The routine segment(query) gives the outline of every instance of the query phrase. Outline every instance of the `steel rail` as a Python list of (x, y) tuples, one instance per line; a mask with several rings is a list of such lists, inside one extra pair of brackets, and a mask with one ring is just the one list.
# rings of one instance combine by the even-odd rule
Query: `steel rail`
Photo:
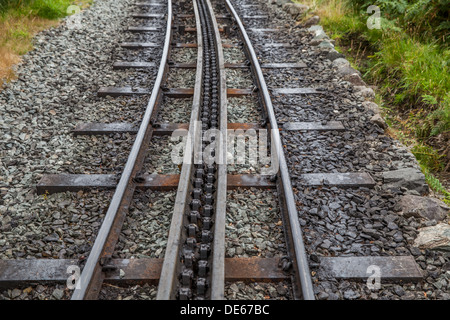
[(180, 269), (180, 247), (182, 243), (183, 233), (183, 223), (186, 208), (189, 204), (188, 199), (190, 192), (190, 183), (196, 150), (194, 146), (199, 145), (199, 139), (198, 134), (201, 129), (198, 122), (200, 111), (203, 74), (203, 44), (201, 24), (198, 11), (199, 9), (195, 0), (193, 2), (196, 23), (197, 35), (197, 66), (192, 109), (189, 127), (189, 133), (184, 153), (184, 157), (180, 176), (180, 180), (176, 197), (171, 223), (167, 245), (156, 298), (158, 300), (168, 300), (175, 299), (177, 282), (177, 276)]
[(219, 157), (217, 187), (214, 232), (214, 239), (212, 251), (213, 259), (212, 263), (211, 300), (224, 300), (225, 270), (225, 238), (226, 216), (227, 180), (227, 130), (228, 126), (227, 113), (227, 93), (225, 65), (223, 51), (219, 29), (210, 0), (206, 0), (206, 4), (208, 8), (213, 24), (219, 70), (220, 75), (219, 79), (220, 97), (219, 103), (220, 113), (220, 131), (221, 139), (219, 139), (218, 149)]
[[(142, 154), (146, 152), (145, 148), (152, 129), (150, 123), (154, 110), (156, 104), (161, 95), (161, 87), (167, 68), (167, 62), (170, 50), (172, 34), (172, 22), (173, 18), (172, 7), (172, 0), (167, 0), (168, 3), (166, 32), (160, 66), (158, 72), (151, 95), (140, 126), (119, 182), (117, 186), (102, 224), (86, 263), (80, 276), (76, 283), (75, 289), (71, 298), (73, 300), (81, 300), (92, 297), (88, 295), (93, 278), (102, 274), (100, 261), (104, 253), (108, 238), (113, 228), (118, 215), (119, 210), (127, 210), (128, 206), (124, 205), (124, 201), (131, 201), (132, 194), (134, 193), (134, 184), (133, 179), (137, 173), (136, 166), (138, 162), (138, 157), (142, 157)], [(111, 253), (114, 248), (108, 248)], [(98, 292), (100, 288), (95, 288)]]
[(304, 300), (315, 300), (312, 282), (300, 224), (292, 186), (286, 161), (282, 147), (281, 138), (279, 132), (275, 114), (268, 89), (256, 54), (252, 46), (251, 41), (239, 16), (233, 6), (230, 0), (225, 0), (228, 9), (238, 26), (244, 41), (245, 48), (252, 64), (251, 66), (256, 76), (261, 95), (263, 99), (267, 114), (270, 123), (272, 143), (276, 148), (279, 166), (279, 172), (282, 182), (282, 188), (284, 192), (284, 197), (288, 215), (290, 230), (292, 237), (295, 255), (296, 268), (301, 286), (302, 294)]

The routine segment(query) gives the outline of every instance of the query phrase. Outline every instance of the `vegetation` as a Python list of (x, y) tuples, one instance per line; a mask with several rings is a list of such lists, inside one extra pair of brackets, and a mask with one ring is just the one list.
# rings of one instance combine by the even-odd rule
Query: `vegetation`
[(58, 24), (57, 19), (61, 18), (67, 15), (67, 8), (72, 4), (78, 5), (82, 8), (90, 4), (94, 0), (81, 0), (77, 1), (67, 0), (0, 0), (0, 87), (3, 81), (8, 81), (14, 78), (13, 64), (14, 65), (20, 62), (20, 56), (32, 49), (32, 39), (36, 33), (49, 28)]
[(444, 42), (450, 40), (450, 27), (449, 14), (450, 0), (402, 0), (398, 1), (384, 0), (348, 0), (347, 5), (351, 6), (354, 12), (362, 11), (367, 12), (367, 9), (372, 5), (378, 6), (381, 10), (385, 26), (392, 30), (399, 31), (404, 30), (410, 35), (415, 36), (419, 35), (422, 40), (430, 37)]
[[(321, 18), (321, 23), (329, 35), (336, 40), (337, 49), (346, 54), (353, 65), (363, 72), (365, 81), (378, 87), (377, 101), (383, 109), (386, 120), (390, 127), (389, 133), (409, 146), (419, 162), (432, 188), (448, 197), (448, 193), (442, 185), (436, 183), (433, 173), (450, 172), (450, 147), (448, 142), (450, 138), (450, 49), (448, 45), (450, 38), (450, 0), (402, 0), (398, 1), (384, 0), (296, 0), (311, 6), (310, 14), (318, 14)], [(380, 12), (379, 28), (368, 28), (368, 19), (374, 16), (372, 5), (378, 6)]]
[(94, 0), (80, 0), (76, 1), (70, 0), (0, 0), (0, 14), (4, 17), (5, 15), (20, 16), (32, 16), (52, 20), (65, 17), (67, 14), (67, 8), (73, 4), (77, 5), (81, 8), (91, 4)]
[(47, 19), (55, 19), (64, 17), (66, 14), (67, 7), (72, 4), (72, 0), (5, 0), (0, 0), (0, 10), (2, 13), (7, 12), (12, 13), (15, 15), (25, 16), (30, 15), (39, 17)]

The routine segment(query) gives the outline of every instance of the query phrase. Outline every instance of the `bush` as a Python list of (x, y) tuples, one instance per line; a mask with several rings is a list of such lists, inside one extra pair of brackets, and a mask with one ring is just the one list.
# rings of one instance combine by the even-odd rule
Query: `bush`
[(450, 0), (402, 0), (398, 1), (384, 0), (348, 0), (352, 7), (358, 11), (364, 11), (371, 5), (377, 5), (381, 10), (382, 16), (389, 20), (395, 20), (403, 28), (411, 34), (420, 34), (424, 37), (432, 36), (444, 43), (450, 39), (450, 19), (449, 14)]
[(4, 14), (9, 11), (12, 11), (20, 13), (23, 15), (33, 15), (48, 19), (56, 19), (61, 18), (67, 15), (66, 11), (68, 6), (71, 4), (72, 0), (0, 0), (0, 12)]
[(49, 19), (54, 19), (61, 18), (67, 15), (66, 9), (71, 3), (71, 1), (65, 0), (60, 0), (56, 1), (52, 0), (35, 0), (32, 5), (31, 8), (35, 11), (38, 16)]
[[(380, 86), (384, 97), (388, 104), (396, 106), (401, 110), (424, 110), (420, 117), (410, 117), (409, 126), (415, 127), (414, 131), (417, 139), (422, 140), (450, 130), (450, 75), (449, 71), (450, 61), (450, 52), (448, 45), (450, 30), (449, 14), (450, 0), (402, 0), (398, 1), (382, 0), (341, 0), (346, 7), (348, 13), (329, 23), (330, 27), (345, 36), (352, 32), (357, 32), (359, 39), (367, 39), (374, 53), (366, 63), (364, 68), (369, 81)], [(381, 29), (368, 29), (365, 24), (370, 14), (365, 10), (372, 5), (380, 6), (381, 13)], [(358, 24), (352, 21), (360, 21)]]

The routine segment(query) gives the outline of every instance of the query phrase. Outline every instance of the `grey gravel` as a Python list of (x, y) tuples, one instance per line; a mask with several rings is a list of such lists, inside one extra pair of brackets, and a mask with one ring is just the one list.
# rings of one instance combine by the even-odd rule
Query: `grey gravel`
[(157, 292), (157, 286), (147, 284), (141, 285), (143, 286), (138, 285), (129, 287), (119, 287), (111, 284), (107, 284), (102, 287), (99, 297), (99, 300), (155, 300)]
[[(362, 77), (360, 73), (349, 66), (333, 48), (333, 41), (327, 42), (328, 49), (320, 45), (326, 34), (316, 41), (312, 40), (317, 34), (301, 28), (291, 28), (295, 21), (276, 5), (267, 5), (264, 10), (239, 8), (239, 1), (237, 7), (240, 14), (260, 14), (270, 12), (271, 18), (267, 20), (250, 19), (245, 22), (247, 27), (264, 28), (283, 26), (290, 30), (284, 33), (248, 33), (252, 42), (289, 42), (294, 46), (275, 48), (256, 46), (255, 50), (261, 63), (294, 62), (300, 58), (309, 67), (298, 70), (263, 70), (268, 87), (313, 87), (321, 94), (281, 96), (272, 98), (278, 123), (287, 122), (319, 121), (323, 124), (329, 121), (341, 121), (346, 129), (344, 132), (294, 132), (280, 131), (293, 185), (307, 252), (313, 262), (313, 257), (324, 256), (413, 255), (424, 274), (424, 280), (416, 283), (393, 284), (382, 281), (381, 290), (370, 291), (364, 282), (353, 282), (328, 278), (312, 263), (314, 290), (318, 299), (382, 299), (406, 300), (413, 299), (448, 299), (448, 271), (441, 266), (450, 265), (448, 252), (419, 248), (415, 242), (422, 227), (434, 228), (440, 225), (434, 220), (429, 220), (413, 215), (401, 216), (399, 202), (401, 196), (428, 193), (422, 176), (415, 174), (421, 170), (413, 155), (401, 143), (384, 134), (385, 123), (372, 118), (380, 114), (380, 109), (367, 104), (374, 98), (374, 91), (362, 81), (355, 82), (354, 76)], [(317, 188), (302, 186), (300, 174), (316, 172), (369, 172), (377, 183), (374, 189), (360, 188), (339, 188), (328, 186)], [(400, 179), (391, 181), (388, 172), (398, 171)], [(320, 30), (322, 26), (314, 26), (313, 30)], [(443, 221), (448, 227), (448, 216)]]
[[(82, 13), (82, 29), (68, 30), (64, 25), (42, 33), (36, 37), (36, 49), (27, 54), (18, 69), (18, 79), (8, 84), (0, 94), (0, 108), (5, 117), (0, 119), (2, 142), (0, 149), (0, 225), (0, 259), (79, 258), (88, 254), (109, 202), (111, 192), (84, 192), (37, 196), (33, 188), (44, 172), (92, 173), (119, 172), (132, 139), (132, 135), (116, 135), (109, 137), (72, 138), (69, 132), (77, 123), (88, 121), (136, 121), (142, 113), (142, 104), (149, 97), (98, 99), (95, 94), (100, 86), (115, 85), (151, 86), (155, 72), (140, 73), (130, 70), (120, 73), (111, 72), (112, 63), (118, 60), (136, 61), (139, 54), (116, 48), (117, 42), (133, 40), (132, 35), (123, 33), (131, 6), (129, 2), (98, 0), (92, 8)], [(266, 72), (268, 86), (290, 85), (313, 87), (321, 91), (322, 95), (287, 97), (277, 97), (273, 102), (278, 121), (342, 121), (348, 131), (341, 133), (282, 133), (302, 227), (308, 230), (304, 235), (308, 254), (316, 256), (343, 255), (413, 255), (424, 274), (424, 280), (417, 283), (383, 284), (380, 290), (373, 292), (363, 283), (330, 279), (313, 268), (314, 289), (318, 299), (449, 299), (450, 265), (448, 253), (414, 245), (421, 228), (449, 225), (446, 218), (442, 224), (420, 217), (399, 215), (399, 196), (415, 193), (401, 184), (385, 187), (382, 172), (387, 170), (418, 169), (418, 164), (410, 153), (396, 141), (384, 135), (383, 124), (369, 120), (378, 113), (365, 107), (363, 103), (374, 98), (373, 89), (354, 85), (343, 77), (359, 72), (346, 66), (334, 70), (332, 60), (340, 57), (334, 50), (311, 45), (313, 35), (304, 29), (298, 28), (285, 35), (250, 34), (253, 40), (271, 42), (292, 42), (294, 48), (278, 48), (258, 47), (257, 52), (261, 62), (294, 62), (300, 57), (308, 66), (306, 70)], [(287, 254), (275, 192), (250, 190), (228, 191), (227, 256), (252, 256), (273, 257)], [(140, 192), (124, 228), (116, 255), (123, 257), (163, 257), (165, 243), (161, 236), (167, 234), (175, 193)], [(372, 173), (377, 184), (376, 189), (359, 188), (341, 189), (333, 187), (309, 188), (300, 186), (300, 174), (307, 172), (344, 172), (365, 171)], [(226, 286), (226, 299), (287, 299), (291, 297), (289, 283), (272, 284), (235, 282)], [(147, 158), (143, 173), (179, 173), (179, 167), (170, 161), (170, 151), (175, 143), (158, 137), (153, 141), (152, 150), (158, 150)], [(0, 299), (67, 299), (71, 293), (62, 286), (37, 286), (0, 291)], [(157, 287), (145, 285), (122, 288), (107, 286), (102, 289), (101, 299), (155, 299)], [(290, 26), (294, 21), (277, 6), (270, 6), (274, 16), (268, 21), (248, 21), (247, 27)], [(174, 62), (195, 63), (196, 49), (173, 49)], [(226, 63), (242, 63), (246, 59), (240, 48), (226, 48), (224, 52)], [(173, 71), (173, 85), (192, 85), (192, 76), (187, 80), (181, 71)], [(230, 84), (249, 85), (249, 77), (236, 75), (228, 80)], [(158, 60), (159, 49), (140, 52), (147, 61)], [(256, 114), (240, 108), (235, 118), (244, 121)], [(184, 109), (179, 114), (162, 120), (184, 119), (188, 111)], [(159, 35), (149, 35), (133, 39), (157, 41)], [(141, 246), (132, 242), (137, 239), (147, 245)], [(151, 214), (152, 219), (145, 217), (142, 212)], [(193, 26), (193, 20), (188, 18), (187, 23)], [(182, 41), (192, 41), (187, 35)], [(245, 167), (243, 172), (254, 172)], [(325, 45), (332, 48), (332, 41)]]
[(123, 227), (119, 240), (116, 246), (115, 255), (119, 258), (125, 259), (142, 258), (162, 258), (164, 257), (171, 220), (176, 193), (175, 191), (171, 192), (141, 191), (138, 190), (133, 197), (133, 202), (125, 221)]
[(4, 205), (0, 207), (2, 214), (2, 231), (0, 235), (0, 259), (7, 259), (58, 258), (63, 259), (73, 258), (77, 259), (88, 254), (95, 238), (96, 233), (102, 221), (112, 195), (110, 191), (94, 191), (73, 193), (69, 192), (45, 196), (29, 195), (27, 200), (23, 197), (24, 201), (17, 203), (17, 198), (11, 198), (7, 195)]
[(171, 50), (171, 53), (170, 58), (173, 62), (178, 63), (185, 63), (196, 64), (197, 60), (197, 49), (191, 48), (175, 48)]
[[(34, 39), (35, 49), (23, 56), (23, 61), (17, 68), (17, 79), (7, 84), (0, 93), (0, 134), (2, 141), (0, 148), (0, 186), (1, 190), (0, 217), (2, 224), (0, 255), (1, 259), (24, 258), (78, 258), (89, 253), (96, 232), (101, 223), (110, 198), (110, 192), (64, 193), (46, 196), (36, 196), (34, 188), (44, 173), (119, 173), (124, 164), (133, 139), (132, 135), (118, 135), (91, 137), (75, 137), (69, 132), (79, 123), (95, 121), (102, 122), (114, 122), (127, 121), (138, 124), (148, 97), (98, 98), (97, 91), (101, 86), (116, 85), (151, 86), (154, 76), (152, 71), (140, 73), (134, 70), (112, 71), (112, 66), (122, 51), (117, 45), (120, 41), (133, 40), (124, 30), (128, 27), (128, 16), (136, 8), (128, 1), (114, 1), (98, 0), (87, 10), (80, 13), (82, 23), (79, 28), (69, 29), (64, 21), (60, 26), (40, 33)], [(158, 60), (158, 51), (153, 51), (153, 59)]]
[(240, 48), (232, 47), (230, 48), (223, 48), (224, 60), (225, 63), (230, 63), (228, 64), (237, 63), (243, 63), (246, 59), (245, 55)]
[(227, 282), (225, 285), (225, 298), (228, 300), (288, 300), (292, 299), (292, 293), (290, 290), (290, 283), (285, 282), (273, 283), (258, 283), (258, 282), (247, 284), (241, 281), (237, 282)]
[(165, 96), (163, 98), (163, 102), (158, 113), (157, 119), (158, 123), (188, 123), (190, 120), (192, 105), (193, 98), (175, 99), (169, 98)]
[[(95, 191), (37, 196), (34, 188), (44, 173), (121, 173), (134, 137), (128, 134), (89, 137), (85, 136), (73, 136), (70, 131), (79, 123), (92, 122), (127, 122), (138, 125), (150, 96), (98, 98), (96, 93), (101, 86), (126, 86), (152, 88), (157, 69), (112, 71), (113, 63), (117, 61), (142, 61), (159, 62), (161, 49), (127, 50), (119, 47), (118, 43), (126, 41), (142, 41), (161, 42), (164, 33), (158, 32), (137, 35), (126, 31), (130, 23), (129, 15), (137, 9), (130, 0), (111, 1), (97, 0), (90, 8), (80, 13), (82, 19), (81, 28), (69, 30), (64, 22), (59, 26), (38, 34), (35, 39), (35, 48), (23, 57), (23, 61), (17, 68), (17, 79), (6, 85), (0, 93), (0, 134), (2, 142), (0, 146), (0, 259), (82, 259), (87, 258), (112, 196), (112, 191)], [(144, 247), (135, 248), (128, 242), (122, 243), (118, 253), (124, 256), (145, 255), (159, 257), (163, 254), (164, 240), (154, 244), (154, 238), (165, 233), (163, 226), (170, 224), (172, 196), (154, 199), (156, 192), (148, 196), (154, 202), (142, 209), (137, 203), (131, 210), (133, 214), (149, 211), (151, 215), (160, 210), (162, 214), (146, 221), (142, 216), (130, 216), (126, 223), (127, 230), (134, 230), (133, 236), (137, 238), (146, 237), (151, 253)], [(0, 291), (0, 299), (35, 300), (58, 300), (69, 299), (72, 292), (63, 285), (46, 286), (40, 285)], [(156, 290), (148, 292), (148, 297), (154, 297)], [(144, 292), (139, 292), (138, 297), (145, 298)], [(141, 223), (139, 230), (135, 230), (136, 223)], [(142, 25), (142, 21), (134, 21), (135, 25)], [(178, 117), (184, 117), (180, 111)]]
[[(181, 160), (183, 155), (182, 149), (183, 150), (182, 146), (184, 145), (181, 138), (177, 140), (172, 140), (171, 136), (154, 136), (150, 142), (149, 149), (152, 150), (147, 156), (142, 170), (140, 171), (145, 174), (179, 174), (181, 171), (180, 166), (173, 160), (177, 160), (176, 158), (172, 158), (172, 150), (174, 152), (173, 157), (178, 156)], [(178, 154), (176, 150), (181, 150)]]
[(256, 97), (252, 95), (247, 95), (239, 97), (231, 97), (227, 99), (228, 117), (228, 122), (233, 123), (258, 123), (261, 119), (261, 114), (260, 109), (258, 106), (258, 101)]
[(194, 88), (195, 84), (195, 77), (196, 73), (195, 69), (172, 68), (170, 68), (167, 76), (166, 85), (169, 88)]
[(252, 188), (250, 189), (239, 189), (227, 192), (226, 257), (249, 257), (253, 256), (268, 257), (283, 256), (286, 252), (286, 247), (284, 241), (284, 236), (282, 230), (282, 225), (276, 193), (272, 191), (263, 191)]
[(226, 75), (227, 87), (230, 88), (251, 89), (254, 86), (252, 76), (249, 70), (231, 69), (226, 69)]
[(71, 291), (65, 288), (65, 285), (57, 285), (31, 285), (27, 287), (10, 289), (7, 289), (0, 291), (0, 301), (5, 300), (70, 300)]

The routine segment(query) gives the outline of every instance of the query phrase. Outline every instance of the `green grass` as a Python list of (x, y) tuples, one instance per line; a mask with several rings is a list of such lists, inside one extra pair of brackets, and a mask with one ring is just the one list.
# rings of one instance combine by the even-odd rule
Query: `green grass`
[[(9, 14), (16, 16), (28, 16), (26, 15), (34, 16), (51, 20), (62, 18), (68, 15), (67, 10), (68, 7), (76, 1), (70, 0), (0, 0), (0, 12), (2, 15)], [(87, 3), (92, 3), (92, 0), (82, 0), (77, 2), (81, 6)]]
[(450, 74), (448, 69), (450, 56), (450, 51), (442, 48), (436, 44), (430, 43), (422, 43), (409, 37), (405, 37), (400, 35), (396, 35), (390, 38), (380, 39), (378, 45), (380, 49), (373, 58), (373, 65), (368, 69), (367, 74), (378, 83), (383, 83), (391, 88), (390, 83), (394, 82), (397, 84), (393, 93), (395, 94), (394, 102), (397, 104), (408, 103), (410, 104), (419, 103), (427, 105), (429, 110), (434, 110), (440, 108), (444, 109), (448, 106), (450, 87)]
[(31, 7), (32, 10), (35, 11), (38, 16), (49, 19), (56, 19), (61, 18), (67, 15), (66, 11), (68, 7), (72, 1), (68, 0), (56, 0), (58, 1), (50, 0), (36, 0)]
[[(315, 1), (317, 6), (331, 4), (341, 3), (345, 11), (344, 15), (330, 14), (324, 16), (321, 23), (327, 31), (331, 32), (335, 40), (351, 41), (350, 36), (357, 35), (359, 40), (366, 40), (375, 52), (370, 58), (368, 68), (364, 71), (367, 78), (377, 84), (385, 85), (385, 93), (393, 96), (390, 102), (398, 105), (410, 103), (414, 108), (414, 104), (421, 104), (427, 106), (434, 119), (443, 116), (442, 120), (447, 120), (450, 86), (450, 50), (434, 41), (428, 41), (406, 33), (391, 21), (382, 18), (382, 30), (366, 28), (366, 20), (370, 15), (352, 11), (343, 1), (329, 0)], [(436, 103), (430, 105), (428, 97), (433, 99)], [(433, 130), (434, 135), (442, 130)], [(351, 46), (348, 51), (356, 51)], [(397, 84), (394, 88), (391, 83)], [(433, 112), (438, 109), (442, 111)], [(440, 127), (444, 130), (445, 126)]]
[(11, 32), (11, 36), (16, 39), (25, 39), (29, 37), (30, 35), (28, 31), (21, 29), (16, 29), (18, 30), (14, 30)]
[[(386, 104), (395, 106), (401, 110), (412, 109), (423, 109), (428, 111), (427, 116), (414, 123), (417, 127), (425, 126), (427, 130), (421, 132), (418, 138), (425, 138), (450, 130), (450, 74), (449, 70), (450, 62), (450, 50), (436, 38), (422, 35), (415, 32), (405, 32), (411, 25), (400, 25), (400, 19), (388, 20), (382, 14), (381, 21), (381, 29), (368, 29), (366, 23), (369, 15), (354, 3), (359, 1), (341, 0), (311, 0), (305, 2), (321, 15), (321, 23), (324, 27), (338, 43), (339, 47), (345, 47), (343, 51), (353, 57), (354, 64), (362, 60), (362, 49), (357, 47), (357, 42), (366, 42), (373, 54), (366, 57), (364, 63), (357, 65), (368, 81), (379, 86)], [(403, 10), (407, 14), (412, 15), (413, 9), (417, 11), (417, 3), (410, 5), (412, 9), (402, 8), (403, 4), (386, 1), (382, 3), (393, 12)]]
[(79, 0), (75, 1), (69, 0), (0, 0), (0, 91), (4, 82), (8, 82), (15, 78), (13, 66), (21, 61), (20, 56), (28, 52), (33, 48), (32, 41), (33, 36), (41, 31), (57, 25), (59, 19), (70, 14), (68, 7), (73, 4), (77, 5), (82, 9), (92, 4), (93, 0)]
[(439, 171), (443, 169), (443, 164), (441, 161), (441, 157), (436, 150), (429, 146), (422, 144), (418, 144), (412, 147), (411, 151), (415, 156), (419, 163), (423, 166), (433, 171)]
[(450, 130), (450, 74), (448, 69), (450, 55), (450, 51), (434, 43), (423, 43), (408, 37), (395, 37), (383, 39), (380, 46), (380, 51), (376, 52), (371, 65), (365, 73), (371, 82), (379, 84), (386, 103), (392, 105), (400, 110), (414, 110), (410, 114), (407, 126), (414, 128), (413, 133), (418, 140), (423, 141), (430, 137), (446, 132)]
[(425, 178), (426, 181), (430, 188), (437, 193), (444, 195), (442, 200), (448, 205), (450, 205), (450, 194), (447, 190), (435, 176), (430, 172), (429, 168), (425, 165), (420, 164), (421, 169), (424, 174)]
[[(438, 172), (444, 169), (446, 159), (428, 143), (435, 138), (444, 137), (435, 141), (444, 141), (450, 130), (450, 51), (446, 39), (449, 39), (449, 29), (446, 29), (444, 0), (431, 1), (425, 0), (397, 1), (383, 0), (297, 0), (310, 6), (310, 15), (317, 14), (322, 18), (320, 23), (331, 37), (336, 40), (336, 49), (345, 54), (350, 62), (363, 73), (366, 82), (377, 86), (377, 102), (384, 111), (387, 123), (391, 126), (390, 133), (411, 148), (422, 168), (430, 187), (434, 190), (443, 194), (449, 202), (449, 194), (439, 181), (433, 176), (433, 172)], [(367, 5), (376, 4), (381, 7), (381, 29), (368, 29), (366, 22), (371, 15), (366, 12)], [(445, 146), (433, 145), (444, 153)]]

